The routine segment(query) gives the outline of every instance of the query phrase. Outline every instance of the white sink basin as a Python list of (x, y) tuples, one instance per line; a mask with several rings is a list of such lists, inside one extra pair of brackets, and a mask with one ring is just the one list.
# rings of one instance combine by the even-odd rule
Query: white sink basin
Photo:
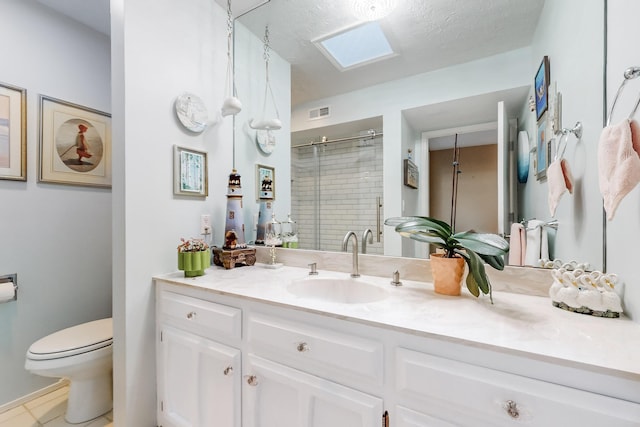
[(363, 280), (354, 278), (311, 277), (300, 280), (295, 280), (288, 286), (287, 290), (291, 293), (299, 297), (314, 299), (330, 302), (351, 304), (376, 302), (385, 299), (388, 295), (387, 291), (373, 284)]

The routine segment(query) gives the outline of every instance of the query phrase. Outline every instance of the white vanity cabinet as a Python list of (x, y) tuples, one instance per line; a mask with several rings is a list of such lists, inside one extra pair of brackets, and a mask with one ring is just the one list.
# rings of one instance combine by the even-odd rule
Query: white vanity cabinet
[(367, 322), (352, 321), (348, 317), (240, 296), (158, 281), (158, 424), (164, 426), (323, 427), (368, 427), (381, 425), (384, 411), (389, 411), (389, 427), (502, 426), (567, 427), (640, 426), (640, 383), (630, 376), (587, 367), (560, 365), (553, 360), (499, 348), (484, 348), (472, 342)]
[(240, 344), (241, 313), (238, 309), (170, 292), (157, 292), (157, 356), (158, 426), (167, 427), (241, 427), (241, 353), (238, 349), (215, 340)]
[(395, 368), (396, 390), (399, 404), (397, 412), (401, 420), (400, 426), (422, 425), (426, 426), (459, 425), (479, 427), (524, 425), (533, 426), (605, 426), (628, 427), (640, 425), (640, 405), (572, 388), (455, 361), (403, 348), (395, 348)]

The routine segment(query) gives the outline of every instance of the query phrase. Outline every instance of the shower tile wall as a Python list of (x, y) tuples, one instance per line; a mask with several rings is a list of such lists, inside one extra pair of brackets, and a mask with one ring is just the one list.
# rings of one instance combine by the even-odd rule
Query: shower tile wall
[[(316, 146), (319, 158), (314, 158), (314, 147), (292, 148), (292, 218), (298, 222), (300, 248), (334, 251), (340, 251), (343, 238), (347, 231), (354, 231), (358, 237), (360, 249), (362, 232), (368, 227), (374, 232), (374, 244), (367, 244), (367, 254), (383, 254), (383, 239), (378, 243), (375, 238), (376, 226), (376, 199), (383, 196), (383, 174), (382, 139), (378, 138), (374, 140), (341, 142)], [(316, 247), (314, 221), (319, 213), (320, 242)], [(319, 199), (319, 206), (314, 205)]]

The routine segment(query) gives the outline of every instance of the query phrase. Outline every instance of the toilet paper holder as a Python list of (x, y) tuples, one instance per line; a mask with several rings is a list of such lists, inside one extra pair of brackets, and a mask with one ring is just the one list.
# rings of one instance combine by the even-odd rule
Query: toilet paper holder
[(0, 284), (8, 283), (9, 282), (13, 283), (14, 291), (14, 295), (12, 299), (5, 302), (13, 301), (17, 300), (18, 293), (17, 274), (18, 273), (16, 273), (12, 274), (0, 275)]

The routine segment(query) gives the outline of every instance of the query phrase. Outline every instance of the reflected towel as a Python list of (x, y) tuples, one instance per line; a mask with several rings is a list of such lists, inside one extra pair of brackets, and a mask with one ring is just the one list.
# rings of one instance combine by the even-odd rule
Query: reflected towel
[(527, 224), (526, 233), (526, 252), (524, 265), (531, 266), (539, 266), (539, 259), (549, 259), (548, 242), (547, 229), (543, 226), (545, 222), (538, 220), (529, 220)]
[(561, 197), (567, 190), (571, 195), (573, 191), (573, 177), (570, 170), (568, 162), (564, 159), (556, 160), (550, 164), (547, 170), (548, 188), (548, 202), (551, 216), (554, 216)]
[(612, 220), (620, 202), (640, 181), (640, 127), (635, 120), (626, 119), (617, 124), (605, 127), (602, 132), (598, 147), (599, 187), (604, 200), (604, 206), (608, 220)]
[(520, 266), (524, 265), (524, 260), (526, 252), (526, 231), (523, 225), (519, 223), (512, 223), (510, 231), (510, 246), (508, 264), (514, 266)]

